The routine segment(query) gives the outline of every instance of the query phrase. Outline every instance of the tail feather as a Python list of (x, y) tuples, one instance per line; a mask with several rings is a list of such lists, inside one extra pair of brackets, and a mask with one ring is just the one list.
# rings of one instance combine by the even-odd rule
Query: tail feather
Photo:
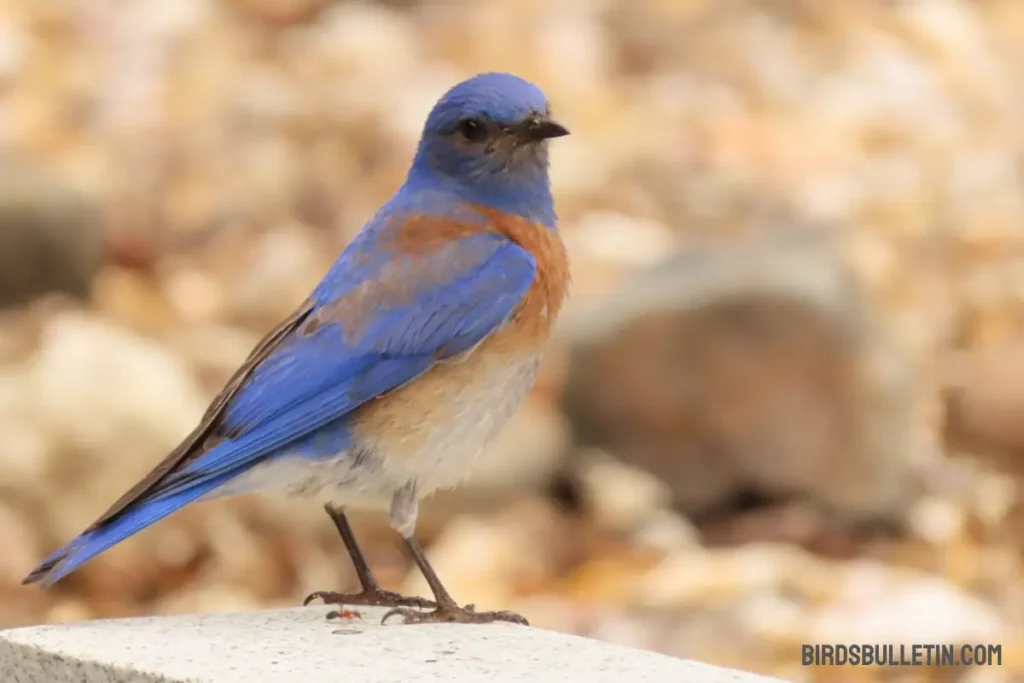
[(49, 555), (22, 581), (23, 585), (37, 582), (46, 587), (60, 580), (89, 560), (123, 540), (217, 489), (237, 474), (234, 469), (207, 479), (197, 480), (169, 495), (139, 500), (116, 517), (96, 528), (84, 533)]

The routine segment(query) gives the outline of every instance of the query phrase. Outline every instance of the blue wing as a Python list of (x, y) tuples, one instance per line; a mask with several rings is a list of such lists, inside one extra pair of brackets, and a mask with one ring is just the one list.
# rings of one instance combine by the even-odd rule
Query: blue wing
[(445, 358), (470, 349), (504, 324), (532, 283), (537, 267), (532, 255), (500, 234), (476, 233), (448, 242), (426, 254), (381, 253), (369, 239), (353, 242), (303, 307), (265, 338), (206, 413), (202, 424), (167, 458), (77, 538), (47, 557), (23, 582), (57, 582), (92, 557), (195, 500), (202, 498), (262, 461), (288, 452), (288, 446), (338, 420), (364, 403), (409, 382)]

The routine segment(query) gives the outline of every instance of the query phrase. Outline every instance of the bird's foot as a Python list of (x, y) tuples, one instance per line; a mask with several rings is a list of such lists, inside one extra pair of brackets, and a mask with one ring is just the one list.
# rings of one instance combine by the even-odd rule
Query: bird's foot
[[(395, 608), (405, 607), (430, 608), (436, 607), (436, 603), (425, 598), (404, 596), (398, 593), (375, 588), (370, 588), (358, 593), (348, 594), (326, 591), (317, 591), (307, 596), (303, 602), (304, 607), (319, 598), (324, 604), (344, 606), (379, 606)], [(331, 612), (328, 616), (335, 615), (337, 612)]]
[(511, 611), (477, 612), (472, 604), (463, 607), (453, 604), (441, 604), (433, 610), (425, 612), (413, 609), (397, 607), (390, 610), (382, 620), (382, 624), (392, 617), (401, 616), (404, 624), (452, 623), (481, 624), (500, 622), (516, 623), (521, 625), (528, 626), (528, 621), (520, 615)]

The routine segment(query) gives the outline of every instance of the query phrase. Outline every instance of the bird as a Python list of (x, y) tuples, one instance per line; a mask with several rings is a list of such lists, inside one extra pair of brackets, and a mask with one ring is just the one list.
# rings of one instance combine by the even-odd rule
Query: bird
[[(264, 490), (315, 500), (327, 511), (352, 561), (361, 586), (360, 593), (312, 592), (303, 603), (389, 606), (383, 621), (400, 616), (403, 623), (528, 623), (521, 615), (508, 611), (480, 612), (456, 602), (430, 565), (415, 532), (421, 498), (463, 482), (477, 457), (526, 398), (535, 380), (542, 351), (565, 300), (570, 282), (568, 254), (559, 233), (549, 171), (549, 141), (570, 134), (552, 115), (548, 98), (536, 84), (510, 73), (486, 71), (452, 86), (430, 109), (404, 182), (351, 240), (306, 299), (259, 342), (209, 406), (193, 431), (164, 459), (78, 536), (49, 555), (22, 582), (51, 586), (95, 556), (193, 502)], [(368, 565), (345, 514), (350, 508), (384, 512), (426, 580), (434, 600), (382, 590)]]

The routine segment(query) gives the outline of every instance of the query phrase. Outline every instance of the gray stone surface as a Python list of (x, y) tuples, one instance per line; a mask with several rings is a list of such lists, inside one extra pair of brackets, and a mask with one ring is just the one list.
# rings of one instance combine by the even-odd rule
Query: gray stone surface
[(326, 622), (322, 605), (271, 611), (101, 621), (16, 629), (0, 632), (0, 681), (7, 683), (179, 683), (313, 683), (328, 682), (389, 683), (431, 681), (507, 683), (581, 681), (596, 683), (629, 680), (672, 683), (767, 682), (771, 679), (548, 631), (511, 625), (379, 625), (381, 610), (362, 609), (362, 619)]

